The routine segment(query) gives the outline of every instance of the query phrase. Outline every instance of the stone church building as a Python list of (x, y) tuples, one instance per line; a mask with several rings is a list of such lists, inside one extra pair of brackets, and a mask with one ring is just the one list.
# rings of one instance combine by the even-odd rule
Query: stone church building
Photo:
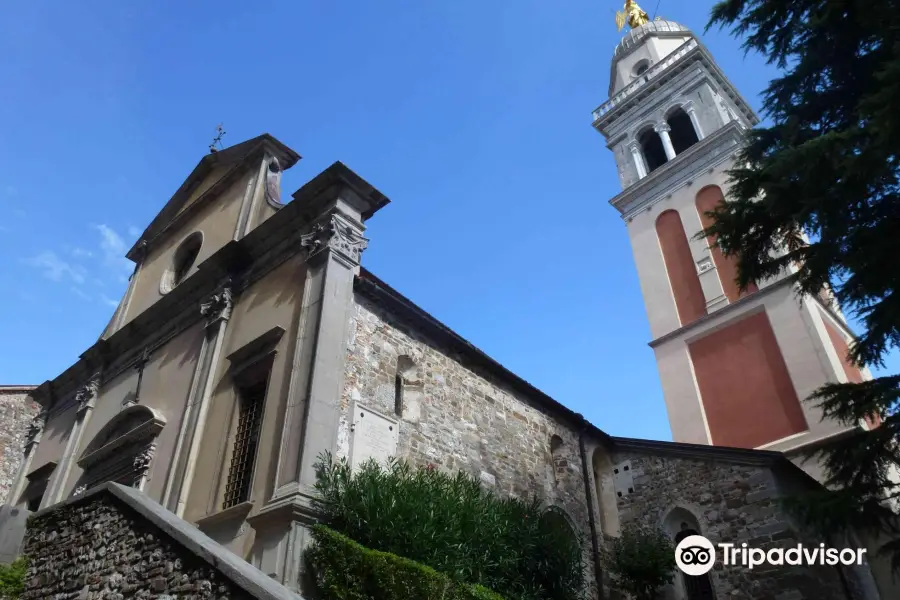
[[(843, 361), (851, 334), (837, 308), (823, 298), (796, 298), (789, 278), (763, 282), (743, 295), (733, 287), (734, 265), (693, 235), (703, 224), (702, 212), (728, 196), (724, 172), (755, 116), (694, 34), (675, 22), (656, 20), (630, 30), (614, 51), (609, 99), (593, 113), (593, 123), (615, 155), (623, 191), (610, 202), (621, 213), (633, 245), (675, 443), (612, 437), (499, 364), (362, 266), (369, 218), (390, 218), (389, 199), (340, 162), (334, 164), (282, 201), (281, 177), (301, 156), (268, 134), (204, 156), (126, 255), (136, 264), (126, 292), (105, 330), (73, 366), (30, 393), (43, 409), (31, 428), (9, 503), (35, 512), (77, 498), (108, 481), (129, 485), (290, 590), (307, 590), (302, 554), (317, 516), (312, 504), (316, 458), (326, 451), (358, 462), (395, 455), (421, 465), (469, 472), (499, 494), (537, 495), (548, 505), (560, 507), (582, 539), (593, 594), (608, 598), (615, 593), (600, 557), (603, 545), (629, 522), (657, 525), (677, 539), (693, 531), (718, 542), (748, 542), (763, 548), (820, 542), (801, 531), (777, 503), (781, 496), (820, 485), (821, 471), (796, 457), (796, 450), (845, 434), (847, 430), (827, 421), (800, 400), (821, 383), (866, 377)], [(821, 566), (750, 570), (718, 566), (702, 578), (678, 577), (664, 592), (669, 599), (870, 599), (895, 597), (880, 569)]]

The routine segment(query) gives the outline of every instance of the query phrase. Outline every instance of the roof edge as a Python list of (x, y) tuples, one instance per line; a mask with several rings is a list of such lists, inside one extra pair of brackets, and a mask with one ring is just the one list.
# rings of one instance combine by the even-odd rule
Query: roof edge
[(451, 350), (468, 359), (462, 366), (478, 366), (512, 388), (541, 405), (579, 424), (591, 428), (603, 438), (610, 438), (607, 434), (592, 424), (582, 415), (570, 409), (540, 390), (505, 367), (394, 289), (362, 266), (359, 275), (355, 278), (354, 289), (398, 316), (413, 322), (420, 327), (422, 332), (437, 342), (445, 344)]

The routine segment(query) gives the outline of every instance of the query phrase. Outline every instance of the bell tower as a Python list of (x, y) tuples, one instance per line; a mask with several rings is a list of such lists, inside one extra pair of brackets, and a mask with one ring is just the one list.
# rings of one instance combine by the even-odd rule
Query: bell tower
[[(747, 130), (758, 122), (757, 116), (721, 70), (700, 40), (688, 28), (669, 20), (651, 20), (630, 0), (616, 19), (632, 25), (614, 50), (610, 72), (609, 99), (593, 112), (593, 124), (615, 156), (622, 191), (609, 201), (620, 212), (630, 238), (651, 331), (650, 345), (655, 353), (674, 441), (679, 442), (777, 450), (790, 454), (853, 431), (834, 422), (822, 422), (819, 410), (803, 400), (828, 381), (857, 381), (869, 376), (846, 362), (846, 348), (853, 337), (837, 307), (826, 297), (799, 297), (789, 276), (768, 280), (741, 292), (735, 284), (736, 266), (707, 240), (694, 239), (708, 222), (704, 214), (729, 197), (728, 174)], [(822, 477), (817, 465), (801, 465), (816, 478)]]

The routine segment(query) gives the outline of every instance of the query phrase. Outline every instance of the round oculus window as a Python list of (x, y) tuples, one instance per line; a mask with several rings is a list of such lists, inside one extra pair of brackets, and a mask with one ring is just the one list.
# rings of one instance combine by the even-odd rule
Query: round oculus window
[(160, 285), (160, 292), (164, 294), (168, 293), (185, 279), (195, 263), (202, 245), (203, 237), (201, 232), (197, 231), (192, 233), (183, 240), (174, 253), (171, 263), (163, 275)]
[(643, 59), (638, 61), (633, 68), (633, 75), (636, 77), (643, 75), (650, 67), (650, 61), (647, 59)]

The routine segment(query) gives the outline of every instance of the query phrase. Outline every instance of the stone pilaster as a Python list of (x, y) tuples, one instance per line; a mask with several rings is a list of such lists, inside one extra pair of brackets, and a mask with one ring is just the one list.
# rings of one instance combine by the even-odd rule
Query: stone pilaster
[(308, 270), (302, 299), (301, 316), (294, 354), (273, 497), (249, 522), (256, 531), (256, 542), (250, 560), (256, 567), (291, 589), (300, 591), (304, 578), (303, 552), (309, 543), (308, 526), (316, 521), (317, 514), (314, 507), (315, 462), (322, 453), (336, 451), (340, 412), (340, 398), (343, 381), (349, 311), (353, 301), (353, 281), (367, 240), (363, 236), (362, 218), (373, 206), (346, 187), (339, 196), (313, 224), (300, 242), (307, 252)]
[(183, 517), (195, 470), (205, 427), (210, 400), (215, 386), (215, 378), (222, 352), (227, 324), (233, 308), (232, 289), (227, 281), (220, 290), (201, 303), (200, 313), (207, 318), (206, 331), (192, 381), (186, 410), (178, 436), (170, 470), (163, 496), (163, 506)]
[(101, 372), (97, 371), (75, 394), (75, 401), (77, 405), (77, 413), (61, 460), (48, 485), (48, 491), (44, 496), (40, 508), (45, 508), (65, 499), (65, 492), (66, 484), (71, 473), (72, 465), (76, 460), (76, 456), (80, 449), (84, 431), (92, 415), (100, 389)]
[(632, 157), (636, 170), (639, 179), (641, 179), (647, 175), (647, 171), (639, 145), (637, 141), (631, 141), (628, 147)]
[(47, 417), (47, 410), (42, 408), (39, 414), (35, 416), (29, 426), (24, 447), (24, 452), (22, 464), (20, 465), (12, 491), (8, 499), (7, 503), (14, 506), (18, 501), (26, 485), (27, 477), (31, 467), (33, 457), (41, 440)]

